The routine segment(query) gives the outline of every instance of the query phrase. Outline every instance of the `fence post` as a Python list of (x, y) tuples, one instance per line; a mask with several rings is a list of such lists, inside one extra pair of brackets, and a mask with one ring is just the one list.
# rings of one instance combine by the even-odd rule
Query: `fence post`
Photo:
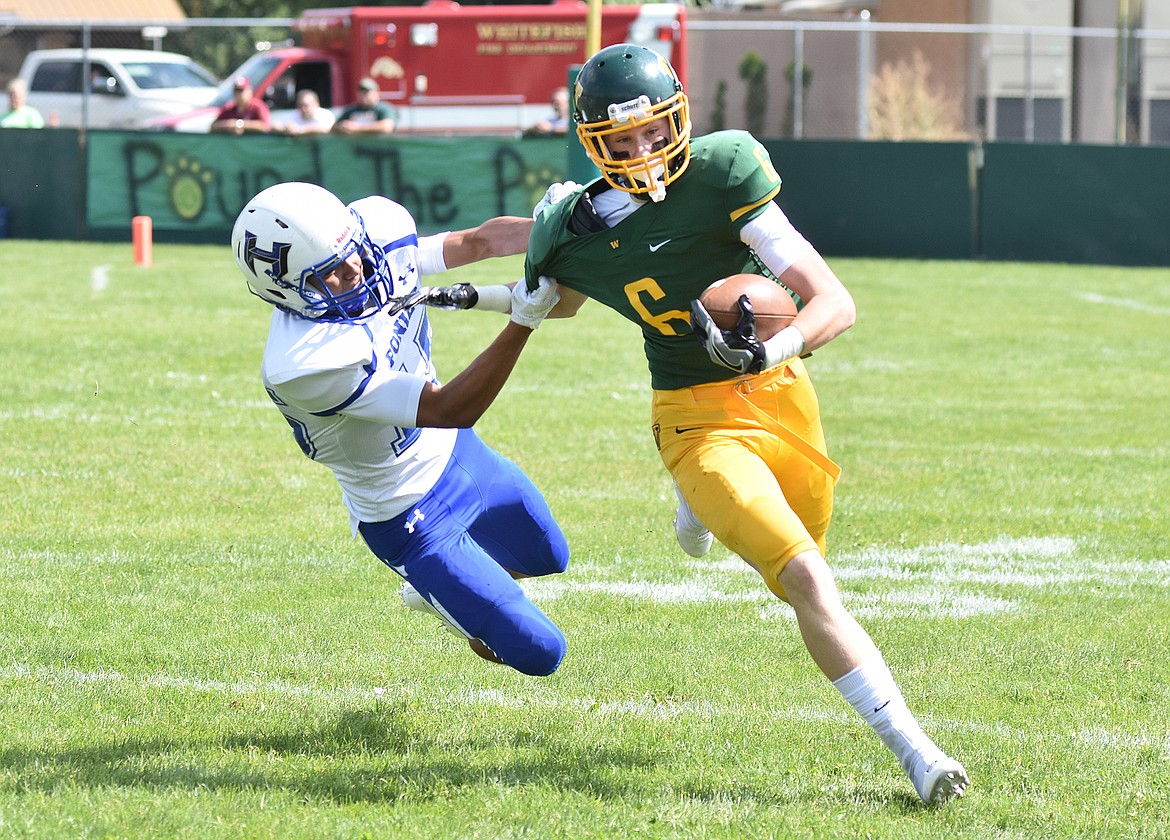
[(793, 79), (793, 139), (803, 139), (804, 84), (805, 71), (804, 54), (804, 29), (798, 24), (794, 30), (794, 63), (795, 71)]
[(1024, 108), (1024, 142), (1031, 143), (1035, 141), (1035, 102), (1034, 79), (1034, 40), (1032, 27), (1028, 27), (1025, 31), (1024, 36), (1025, 53), (1024, 57), (1025, 65), (1024, 69), (1025, 83)]
[(858, 31), (858, 81), (857, 128), (859, 140), (865, 140), (868, 136), (868, 111), (869, 79), (872, 60), (872, 35), (869, 26), (871, 16), (869, 10), (862, 10), (859, 16), (862, 26)]

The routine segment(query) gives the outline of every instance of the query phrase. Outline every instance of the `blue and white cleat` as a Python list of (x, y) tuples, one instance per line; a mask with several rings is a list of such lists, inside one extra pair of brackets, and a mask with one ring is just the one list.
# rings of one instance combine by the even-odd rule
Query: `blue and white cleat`
[(404, 582), (399, 593), (404, 606), (411, 610), (420, 612), (429, 615), (438, 619), (445, 630), (463, 640), (470, 638), (457, 625), (434, 604), (424, 597), (409, 582)]

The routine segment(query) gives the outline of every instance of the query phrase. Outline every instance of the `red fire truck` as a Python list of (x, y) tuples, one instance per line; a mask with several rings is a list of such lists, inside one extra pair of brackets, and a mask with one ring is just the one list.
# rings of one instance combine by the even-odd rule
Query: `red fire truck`
[[(356, 98), (357, 81), (366, 76), (379, 81), (383, 99), (398, 110), (398, 132), (437, 134), (472, 133), (516, 134), (549, 114), (551, 92), (567, 83), (570, 67), (586, 61), (587, 5), (581, 0), (559, 0), (547, 5), (462, 6), (450, 0), (432, 0), (418, 7), (361, 7), (308, 10), (293, 25), (302, 46), (259, 51), (231, 74), (216, 102), (221, 105), (230, 99), (232, 78), (245, 75), (279, 118), (280, 112), (293, 108), (296, 90), (315, 89), (323, 106), (338, 111)], [(600, 46), (627, 41), (653, 48), (668, 58), (685, 83), (686, 61), (685, 7), (671, 3), (601, 6)], [(190, 131), (207, 131), (217, 108), (210, 108), (155, 126)]]

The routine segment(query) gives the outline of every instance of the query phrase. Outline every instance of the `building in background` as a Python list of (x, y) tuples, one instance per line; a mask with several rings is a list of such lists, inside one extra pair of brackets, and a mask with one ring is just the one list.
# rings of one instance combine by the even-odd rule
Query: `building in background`
[(768, 65), (764, 80), (768, 93), (767, 135), (826, 139), (866, 137), (902, 139), (874, 109), (884, 97), (902, 109), (918, 108), (914, 121), (932, 130), (921, 139), (946, 139), (953, 136), (1001, 141), (1170, 144), (1170, 0), (871, 0), (715, 0), (713, 6), (691, 12), (692, 102), (698, 100), (696, 124), (702, 131), (717, 123), (742, 124), (745, 91), (736, 66), (751, 51)]

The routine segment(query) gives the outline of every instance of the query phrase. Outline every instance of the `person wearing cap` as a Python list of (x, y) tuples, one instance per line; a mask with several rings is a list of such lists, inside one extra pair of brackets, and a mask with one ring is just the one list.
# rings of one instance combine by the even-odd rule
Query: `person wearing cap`
[(373, 79), (368, 77), (362, 79), (358, 85), (358, 100), (343, 110), (332, 128), (335, 133), (350, 134), (391, 134), (396, 128), (397, 111), (391, 105), (381, 100), (379, 84)]
[(260, 98), (256, 97), (250, 80), (242, 75), (234, 79), (232, 101), (221, 109), (211, 127), (211, 131), (239, 135), (246, 133), (268, 133), (271, 129), (271, 116), (269, 108)]

